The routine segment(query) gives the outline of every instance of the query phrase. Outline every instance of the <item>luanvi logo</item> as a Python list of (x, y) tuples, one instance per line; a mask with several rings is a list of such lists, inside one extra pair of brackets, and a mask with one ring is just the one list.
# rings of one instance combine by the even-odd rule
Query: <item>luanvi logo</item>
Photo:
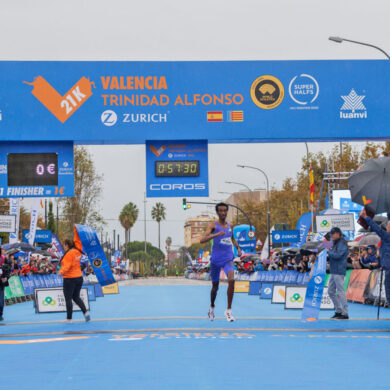
[(367, 111), (365, 106), (362, 102), (366, 95), (358, 95), (353, 88), (349, 94), (350, 95), (340, 97), (344, 100), (344, 102), (340, 110), (340, 118), (351, 119), (357, 118), (363, 119), (367, 118)]
[(60, 122), (65, 123), (65, 121), (79, 109), (92, 94), (92, 84), (95, 88), (95, 84), (85, 77), (83, 77), (62, 96), (41, 76), (37, 76), (32, 83), (24, 81), (23, 82), (34, 87), (31, 93), (56, 117)]

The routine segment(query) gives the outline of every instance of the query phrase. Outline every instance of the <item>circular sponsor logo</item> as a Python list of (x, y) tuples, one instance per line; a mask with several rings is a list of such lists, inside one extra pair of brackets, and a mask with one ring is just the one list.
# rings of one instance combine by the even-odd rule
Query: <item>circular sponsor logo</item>
[(274, 237), (277, 241), (278, 240), (281, 238), (280, 234), (275, 234)]
[(315, 283), (317, 284), (321, 284), (322, 282), (322, 278), (320, 276), (316, 276), (314, 279)]
[(63, 167), (68, 167), (69, 163), (66, 161), (64, 162), (63, 163)]
[(265, 288), (264, 291), (265, 294), (267, 295), (271, 294), (271, 288)]
[(250, 94), (253, 102), (259, 107), (265, 109), (272, 109), (280, 105), (284, 98), (284, 89), (283, 85), (280, 80), (273, 76), (269, 75), (265, 75), (259, 77), (253, 82), (250, 90)]
[(168, 155), (168, 158), (172, 158), (173, 156), (172, 152), (171, 154), (170, 152)]
[(294, 77), (290, 82), (289, 87), (289, 94), (292, 100), (296, 103), (300, 105), (305, 105), (313, 103), (318, 97), (319, 93), (319, 87), (318, 83), (315, 78), (307, 74), (303, 74)]
[(93, 265), (97, 268), (98, 268), (102, 266), (102, 260), (98, 258), (97, 258), (93, 260)]
[(104, 125), (109, 126), (114, 126), (117, 121), (117, 115), (114, 111), (110, 110), (105, 110), (101, 115), (101, 120)]
[(254, 238), (255, 236), (255, 232), (253, 230), (249, 230), (251, 231), (247, 231), (249, 232), (247, 233), (249, 238)]

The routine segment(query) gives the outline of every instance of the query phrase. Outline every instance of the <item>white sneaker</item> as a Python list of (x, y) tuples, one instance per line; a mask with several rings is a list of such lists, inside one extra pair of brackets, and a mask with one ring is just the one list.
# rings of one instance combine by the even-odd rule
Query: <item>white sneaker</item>
[(88, 312), (84, 313), (84, 317), (86, 322), (89, 322), (91, 319), (89, 312), (87, 311)]
[(214, 321), (215, 317), (215, 307), (210, 306), (208, 312), (208, 317), (210, 321)]
[(73, 323), (73, 320), (71, 319), (66, 319), (65, 322), (66, 323), (71, 324), (69, 323)]
[(236, 320), (235, 319), (234, 317), (231, 309), (227, 309), (224, 314), (228, 322), (232, 322)]

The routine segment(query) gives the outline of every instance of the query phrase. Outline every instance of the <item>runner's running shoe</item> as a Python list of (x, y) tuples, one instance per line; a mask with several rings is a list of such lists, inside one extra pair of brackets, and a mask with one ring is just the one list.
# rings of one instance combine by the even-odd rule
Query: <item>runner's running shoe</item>
[(211, 306), (210, 305), (208, 312), (208, 317), (210, 321), (214, 321), (215, 317), (215, 308)]
[(234, 317), (231, 309), (227, 309), (224, 314), (225, 314), (225, 316), (228, 322), (232, 322), (236, 320), (235, 319)]

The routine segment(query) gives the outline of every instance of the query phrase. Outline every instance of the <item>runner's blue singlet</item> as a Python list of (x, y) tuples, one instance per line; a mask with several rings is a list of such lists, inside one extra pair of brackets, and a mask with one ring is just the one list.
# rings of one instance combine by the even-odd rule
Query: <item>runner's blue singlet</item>
[(213, 264), (221, 266), (227, 262), (232, 260), (234, 258), (233, 249), (232, 235), (232, 231), (231, 227), (229, 223), (227, 224), (227, 228), (223, 228), (218, 222), (215, 222), (216, 226), (213, 234), (219, 233), (222, 230), (225, 234), (222, 236), (217, 237), (212, 240), (212, 249), (211, 260), (210, 260)]

